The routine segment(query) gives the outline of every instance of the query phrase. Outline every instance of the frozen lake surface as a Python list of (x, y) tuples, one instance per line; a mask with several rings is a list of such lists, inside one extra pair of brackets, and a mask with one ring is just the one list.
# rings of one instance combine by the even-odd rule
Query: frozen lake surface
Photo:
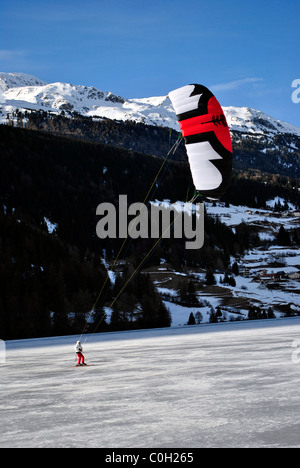
[(187, 327), (99, 334), (88, 337), (84, 347), (86, 359), (94, 367), (70, 368), (75, 363), (73, 348), (78, 336), (12, 341), (6, 342), (6, 363), (0, 365), (0, 402), (1, 434), (0, 447), (52, 447), (175, 448), (228, 447), (300, 447), (300, 353), (297, 349), (300, 343), (300, 318), (227, 323)]

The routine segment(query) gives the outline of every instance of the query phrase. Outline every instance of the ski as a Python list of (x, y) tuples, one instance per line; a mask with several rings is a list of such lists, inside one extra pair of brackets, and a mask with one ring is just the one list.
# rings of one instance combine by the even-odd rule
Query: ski
[(87, 367), (94, 366), (94, 364), (89, 364), (91, 365), (88, 364), (86, 365), (79, 365), (71, 366), (71, 368), (80, 367)]

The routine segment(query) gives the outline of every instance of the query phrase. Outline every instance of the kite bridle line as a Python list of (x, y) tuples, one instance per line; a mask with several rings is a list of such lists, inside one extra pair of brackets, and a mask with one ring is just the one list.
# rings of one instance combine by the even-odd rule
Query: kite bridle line
[[(173, 157), (183, 139), (180, 133), (177, 139), (166, 155), (152, 183), (146, 195), (142, 204), (142, 208), (144, 206), (151, 192), (167, 161), (171, 162), (169, 161), (173, 158), (169, 158), (170, 154)], [(94, 304), (87, 318), (83, 329), (80, 336), (80, 340), (86, 332), (89, 322), (89, 320), (93, 313), (99, 301), (105, 287), (109, 279), (109, 274), (107, 273), (106, 277), (99, 292)], [(131, 231), (135, 226), (134, 221), (141, 215), (141, 210), (140, 210), (133, 221), (130, 229), (119, 250), (110, 270), (112, 272), (124, 248), (127, 241), (130, 236)], [(104, 317), (104, 313), (97, 327), (98, 328)], [(117, 297), (119, 297), (119, 293)]]

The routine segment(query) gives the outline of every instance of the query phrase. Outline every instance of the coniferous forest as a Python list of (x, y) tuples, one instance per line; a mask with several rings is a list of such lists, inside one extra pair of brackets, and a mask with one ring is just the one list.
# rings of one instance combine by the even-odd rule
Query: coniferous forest
[[(34, 130), (0, 125), (0, 159), (1, 163), (0, 182), (0, 326), (2, 339), (10, 339), (81, 333), (92, 310), (94, 320), (88, 324), (88, 331), (96, 331), (169, 326), (171, 318), (149, 276), (141, 271), (134, 273), (137, 266), (153, 245), (151, 239), (139, 239), (128, 242), (120, 257), (120, 265), (125, 260), (123, 270), (117, 274), (114, 284), (107, 277), (106, 263), (114, 261), (124, 239), (99, 239), (96, 234), (97, 215), (96, 208), (101, 202), (109, 202), (117, 206), (120, 194), (127, 194), (129, 203), (142, 202), (162, 164), (161, 156), (148, 155), (132, 150), (106, 144)], [(227, 269), (231, 256), (235, 256), (259, 241), (247, 225), (240, 225), (234, 233), (217, 219), (205, 216), (205, 244), (198, 252), (184, 249), (184, 239), (163, 239), (143, 266), (157, 265), (162, 257), (177, 269), (187, 266), (211, 269)], [(230, 187), (223, 201), (251, 206), (264, 207), (267, 200), (275, 196), (282, 196), (297, 205), (299, 201), (294, 181), (287, 176), (271, 174), (256, 170), (235, 169)], [(175, 201), (188, 199), (188, 194), (194, 191), (188, 164), (183, 157), (176, 161), (169, 161), (152, 195), (153, 199)], [(105, 307), (112, 305), (111, 322), (106, 322)], [(163, 132), (163, 149), (170, 144), (168, 132)], [(118, 300), (114, 300), (128, 280), (128, 285)], [(104, 285), (101, 301), (97, 301), (98, 293)], [(158, 147), (159, 139), (154, 146)]]

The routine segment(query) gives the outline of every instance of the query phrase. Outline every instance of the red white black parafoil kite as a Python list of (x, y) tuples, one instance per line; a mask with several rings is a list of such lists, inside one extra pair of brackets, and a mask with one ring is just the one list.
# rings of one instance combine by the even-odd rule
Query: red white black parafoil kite
[(197, 191), (207, 198), (218, 199), (223, 195), (229, 185), (232, 169), (232, 144), (229, 130), (224, 113), (219, 103), (213, 94), (206, 87), (196, 84), (191, 84), (172, 91), (169, 95), (177, 117), (185, 143), (194, 184)]

